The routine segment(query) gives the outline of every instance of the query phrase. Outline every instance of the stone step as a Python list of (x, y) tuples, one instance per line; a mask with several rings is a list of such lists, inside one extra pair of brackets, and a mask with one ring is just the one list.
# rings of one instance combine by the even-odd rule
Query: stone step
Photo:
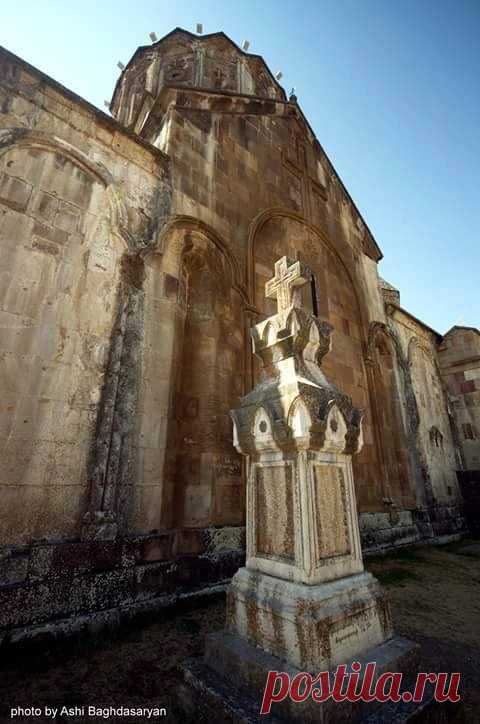
[[(182, 668), (183, 680), (179, 688), (178, 700), (181, 710), (181, 720), (187, 724), (205, 724), (216, 721), (222, 724), (259, 724), (264, 721), (270, 724), (285, 724), (292, 721), (290, 714), (284, 710), (280, 715), (274, 711), (269, 715), (259, 715), (260, 702), (246, 693), (233, 688), (227, 681), (220, 678), (200, 659), (188, 659)], [(422, 703), (392, 703), (354, 706), (341, 703), (331, 706), (326, 711), (318, 704), (318, 716), (304, 710), (297, 721), (308, 724), (356, 722), (362, 724), (464, 724), (465, 720), (464, 710), (462, 702), (440, 704), (435, 701), (432, 693), (427, 693)], [(414, 683), (407, 681), (406, 688), (412, 690)]]

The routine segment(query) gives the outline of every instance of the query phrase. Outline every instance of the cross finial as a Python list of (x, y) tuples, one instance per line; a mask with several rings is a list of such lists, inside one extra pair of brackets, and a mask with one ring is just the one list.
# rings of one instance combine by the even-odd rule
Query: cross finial
[(275, 276), (265, 284), (265, 294), (267, 298), (272, 298), (277, 300), (277, 313), (282, 316), (286, 316), (289, 310), (292, 306), (301, 307), (302, 303), (300, 289), (303, 285), (309, 283), (312, 277), (312, 273), (307, 265), (299, 261), (294, 261), (285, 256), (275, 262)]

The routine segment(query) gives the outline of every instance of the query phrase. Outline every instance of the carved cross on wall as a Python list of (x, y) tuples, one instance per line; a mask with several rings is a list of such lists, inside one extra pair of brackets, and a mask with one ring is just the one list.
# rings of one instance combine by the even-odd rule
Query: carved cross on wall
[(310, 284), (313, 276), (309, 267), (301, 261), (294, 261), (285, 256), (275, 263), (275, 276), (265, 284), (265, 294), (267, 298), (273, 299), (277, 299), (277, 313), (281, 316), (285, 317), (292, 306), (297, 307), (302, 307), (301, 288), (306, 284)]
[(315, 162), (307, 162), (310, 151), (310, 144), (303, 130), (297, 125), (291, 129), (290, 143), (287, 150), (282, 153), (282, 163), (298, 181), (301, 194), (301, 209), (305, 217), (316, 223), (323, 219), (324, 211), (324, 205), (327, 200), (327, 195), (324, 182), (315, 171)]

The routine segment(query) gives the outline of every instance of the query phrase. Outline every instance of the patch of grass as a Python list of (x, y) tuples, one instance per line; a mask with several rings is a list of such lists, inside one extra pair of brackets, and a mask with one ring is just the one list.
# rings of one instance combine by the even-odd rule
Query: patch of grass
[(477, 550), (459, 549), (453, 552), (457, 555), (479, 559), (480, 559), (480, 548)]
[(368, 569), (377, 565), (381, 565), (385, 563), (386, 559), (385, 555), (377, 555), (373, 556), (369, 555), (364, 557), (364, 566)]
[(400, 561), (413, 562), (422, 560), (422, 556), (420, 555), (420, 551), (418, 547), (405, 547), (394, 550), (390, 550), (382, 554), (376, 555), (369, 555), (365, 557), (365, 564), (367, 567), (371, 564), (375, 565), (388, 563), (390, 561)]
[(407, 547), (392, 551), (388, 556), (389, 559), (392, 559), (411, 562), (419, 560), (419, 552), (418, 548), (408, 547)]
[(404, 568), (389, 568), (382, 571), (376, 571), (375, 575), (382, 585), (401, 585), (402, 582), (408, 580), (416, 579), (417, 575), (413, 572)]
[(459, 553), (461, 549), (466, 547), (480, 544), (480, 540), (473, 538), (469, 537), (465, 537), (458, 540), (446, 543), (436, 546), (436, 549), (444, 551), (448, 553)]

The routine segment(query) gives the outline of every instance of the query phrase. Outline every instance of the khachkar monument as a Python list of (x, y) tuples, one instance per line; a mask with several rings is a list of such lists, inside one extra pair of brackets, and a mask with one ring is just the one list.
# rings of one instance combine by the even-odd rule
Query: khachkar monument
[[(247, 459), (247, 564), (235, 574), (228, 593), (226, 631), (207, 638), (205, 658), (201, 664), (189, 662), (184, 671), (196, 710), (226, 706), (229, 711), (259, 711), (268, 671), (317, 673), (335, 670), (338, 664), (377, 662), (377, 673), (402, 671), (411, 666), (417, 652), (416, 645), (393, 634), (388, 602), (378, 581), (363, 567), (351, 459), (362, 447), (362, 413), (353, 407), (351, 400), (325, 378), (321, 368), (322, 358), (330, 351), (332, 327), (302, 309), (302, 286), (311, 284), (312, 274), (306, 264), (283, 257), (275, 265), (275, 277), (266, 284), (266, 296), (277, 300), (278, 312), (252, 329), (254, 352), (263, 362), (262, 379), (232, 414), (235, 446)], [(309, 700), (299, 705), (286, 700), (272, 709), (275, 719), (291, 721), (343, 721), (357, 718), (351, 704), (319, 703)]]

